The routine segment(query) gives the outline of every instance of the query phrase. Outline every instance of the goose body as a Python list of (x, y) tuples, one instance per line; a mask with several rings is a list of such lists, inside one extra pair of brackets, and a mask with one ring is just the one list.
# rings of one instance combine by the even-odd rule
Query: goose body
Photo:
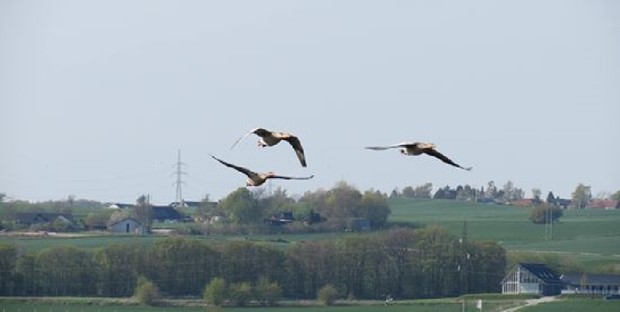
[(226, 166), (234, 169), (246, 175), (248, 178), (246, 181), (246, 186), (259, 186), (265, 183), (269, 179), (274, 179), (297, 180), (307, 180), (313, 178), (313, 175), (306, 177), (294, 177), (284, 176), (278, 175), (272, 172), (260, 173), (255, 172), (246, 168), (229, 163), (222, 160), (212, 155), (211, 157), (222, 164)]
[(400, 152), (404, 155), (411, 156), (417, 156), (422, 154), (426, 154), (435, 157), (448, 164), (468, 171), (472, 169), (472, 167), (463, 167), (456, 163), (446, 156), (438, 151), (437, 150), (435, 144), (431, 143), (419, 142), (405, 142), (397, 144), (386, 146), (374, 146), (366, 147), (366, 149), (375, 150), (385, 150), (395, 148), (400, 148)]
[(253, 129), (235, 141), (235, 142), (231, 147), (231, 149), (242, 139), (252, 134), (256, 134), (259, 138), (258, 142), (258, 146), (263, 147), (268, 147), (273, 146), (277, 144), (283, 140), (287, 141), (293, 148), (302, 166), (307, 167), (304, 151), (300, 141), (296, 136), (289, 133), (283, 132), (273, 131), (267, 130), (263, 128), (258, 127)]

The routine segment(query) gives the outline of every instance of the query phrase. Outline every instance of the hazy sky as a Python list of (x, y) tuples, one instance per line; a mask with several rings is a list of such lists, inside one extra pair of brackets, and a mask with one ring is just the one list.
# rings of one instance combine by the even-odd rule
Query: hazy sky
[[(532, 187), (567, 198), (580, 182), (591, 186), (593, 194), (620, 191), (620, 1), (540, 1), (112, 1), (48, 1), (0, 0), (0, 191), (11, 199), (44, 200), (74, 197), (113, 202), (134, 202), (141, 194), (150, 194), (154, 203), (169, 203), (175, 199), (174, 166), (180, 148), (185, 166), (183, 193), (186, 200), (199, 200), (207, 194), (217, 201), (244, 184), (245, 176), (212, 160), (210, 154), (257, 171), (273, 171), (285, 175), (316, 175), (311, 181), (273, 181), (267, 187), (286, 189), (289, 195), (330, 188), (342, 179), (363, 191), (371, 188), (385, 192), (431, 182), (435, 188), (468, 184), (480, 187), (492, 180), (500, 187), (510, 180), (530, 197)], [(302, 168), (287, 143), (260, 150), (256, 145), (257, 136), (249, 137), (230, 150), (233, 141), (256, 126), (295, 133), (303, 141), (309, 167)], [(459, 164), (475, 168), (470, 172), (451, 167), (431, 157), (403, 157), (397, 150), (369, 151), (363, 146), (395, 144), (404, 141), (430, 141)]]

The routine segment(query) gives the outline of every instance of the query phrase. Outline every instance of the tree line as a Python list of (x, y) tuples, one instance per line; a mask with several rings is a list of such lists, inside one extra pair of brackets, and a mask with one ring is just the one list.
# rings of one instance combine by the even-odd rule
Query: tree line
[[(293, 233), (324, 232), (340, 232), (350, 227), (351, 219), (362, 219), (368, 222), (369, 229), (374, 230), (386, 228), (390, 209), (387, 195), (373, 189), (362, 192), (345, 182), (339, 182), (332, 188), (327, 190), (321, 189), (306, 192), (296, 200), (287, 195), (286, 191), (279, 188), (267, 194), (263, 189), (251, 191), (244, 187), (234, 191), (224, 198), (216, 205), (205, 205), (197, 212), (198, 219), (209, 220), (220, 220), (216, 222), (207, 222), (206, 226), (193, 228), (199, 232), (218, 233), (249, 233), (274, 231), (273, 227), (265, 226), (265, 221), (284, 212), (290, 213), (297, 222), (289, 224), (285, 227), (274, 229), (280, 232)], [(208, 203), (208, 198), (202, 202)]]
[(88, 296), (125, 297), (133, 295), (139, 279), (145, 278), (153, 283), (163, 295), (172, 297), (189, 296), (201, 296), (210, 282), (218, 278), (231, 285), (257, 287), (260, 283), (281, 289), (281, 296), (288, 299), (315, 298), (318, 290), (327, 285), (333, 285), (341, 298), (378, 299), (389, 295), (395, 298), (426, 298), (452, 296), (468, 293), (498, 292), (506, 263), (505, 249), (493, 242), (468, 241), (466, 237), (457, 238), (437, 226), (421, 229), (399, 228), (373, 234), (362, 234), (332, 241), (311, 241), (295, 243), (285, 248), (262, 242), (238, 241), (206, 242), (189, 238), (175, 237), (158, 240), (151, 245), (114, 244), (95, 250), (88, 250), (69, 246), (53, 247), (34, 253), (20, 254), (14, 244), (0, 244), (0, 295), (31, 296)]
[(390, 197), (426, 198), (471, 201), (492, 201), (500, 203), (505, 203), (523, 199), (526, 193), (521, 189), (515, 186), (512, 181), (506, 182), (501, 188), (497, 187), (494, 181), (488, 181), (486, 188), (482, 186), (479, 188), (469, 185), (459, 185), (454, 188), (447, 186), (438, 189), (433, 193), (433, 183), (426, 183), (417, 187), (407, 186), (400, 191), (396, 188), (391, 192)]
[[(489, 181), (486, 186), (482, 186), (478, 188), (470, 185), (459, 185), (454, 188), (447, 186), (439, 188), (433, 193), (433, 183), (426, 183), (417, 187), (407, 186), (401, 190), (397, 189), (393, 189), (390, 194), (389, 198), (405, 197), (409, 198), (434, 199), (443, 199), (508, 204), (519, 201), (526, 198), (526, 194), (524, 190), (515, 186), (512, 181), (508, 181), (500, 188), (496, 185), (494, 181)], [(620, 190), (614, 193), (602, 192), (593, 197), (591, 186), (586, 185), (579, 183), (568, 199), (555, 196), (553, 192), (549, 191), (545, 201), (542, 197), (542, 192), (540, 188), (533, 188), (531, 191), (532, 206), (538, 206), (542, 204), (546, 204), (563, 209), (586, 209), (593, 199), (612, 200), (619, 201), (616, 208), (620, 209)]]

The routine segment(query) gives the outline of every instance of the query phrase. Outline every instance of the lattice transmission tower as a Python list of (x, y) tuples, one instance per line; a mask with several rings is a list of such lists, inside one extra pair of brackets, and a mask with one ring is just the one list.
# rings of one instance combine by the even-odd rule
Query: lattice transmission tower
[(182, 179), (184, 175), (188, 175), (187, 174), (184, 170), (183, 172), (183, 167), (187, 165), (181, 161), (181, 152), (179, 148), (178, 152), (178, 156), (177, 161), (174, 166), (176, 171), (172, 174), (176, 175), (176, 181), (174, 184), (176, 187), (176, 193), (175, 200), (177, 204), (181, 207), (185, 206), (184, 205), (184, 202), (182, 190), (182, 186), (186, 183)]

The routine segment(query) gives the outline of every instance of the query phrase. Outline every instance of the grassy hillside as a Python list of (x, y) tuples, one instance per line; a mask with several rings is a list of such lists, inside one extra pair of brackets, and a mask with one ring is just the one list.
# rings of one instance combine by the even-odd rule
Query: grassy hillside
[(462, 235), (465, 221), (467, 222), (467, 233), (469, 238), (479, 240), (488, 240), (497, 241), (510, 250), (554, 251), (563, 252), (598, 253), (608, 255), (620, 255), (620, 244), (616, 242), (620, 237), (620, 210), (566, 210), (559, 223), (553, 224), (553, 241), (545, 241), (545, 226), (532, 223), (528, 219), (531, 209), (508, 206), (480, 204), (445, 200), (426, 200), (398, 199), (391, 202), (392, 213), (389, 221), (409, 222), (428, 225), (433, 224), (441, 226), (447, 229), (455, 235)]
[(531, 209), (508, 206), (481, 204), (444, 200), (395, 199), (391, 203), (392, 213), (389, 221), (409, 222), (421, 225), (440, 225), (455, 235), (462, 236), (465, 220), (467, 224), (467, 234), (470, 239), (497, 241), (509, 251), (509, 262), (526, 260), (550, 263), (560, 263), (564, 266), (591, 271), (620, 272), (620, 210), (566, 210), (559, 222), (553, 225), (553, 240), (545, 241), (545, 225), (537, 225), (528, 220)]

